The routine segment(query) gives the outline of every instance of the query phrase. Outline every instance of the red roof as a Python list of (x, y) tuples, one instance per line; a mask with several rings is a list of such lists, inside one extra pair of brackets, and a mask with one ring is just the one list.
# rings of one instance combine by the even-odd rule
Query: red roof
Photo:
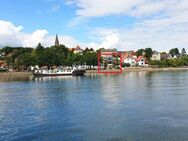
[(136, 54), (132, 51), (130, 52), (125, 52), (123, 55), (123, 59), (130, 58), (131, 58)]
[(147, 59), (143, 56), (139, 56), (136, 60), (136, 62), (141, 61), (143, 58), (146, 64), (148, 63)]
[(82, 50), (80, 46), (79, 45), (75, 48), (73, 49), (77, 51)]

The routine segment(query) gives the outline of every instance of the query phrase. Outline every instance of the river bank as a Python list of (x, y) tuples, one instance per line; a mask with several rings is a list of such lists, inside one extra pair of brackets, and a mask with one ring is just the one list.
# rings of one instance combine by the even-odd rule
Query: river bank
[[(165, 71), (188, 71), (188, 67), (176, 68), (147, 68), (133, 67), (129, 67), (131, 68), (127, 68), (123, 69), (123, 73), (128, 72), (150, 72)], [(30, 72), (1, 72), (0, 75), (0, 77), (25, 77), (30, 76), (33, 74)], [(98, 70), (88, 70), (87, 69), (86, 74), (94, 73), (98, 73)], [(108, 72), (112, 72), (115, 70), (108, 70)], [(106, 70), (102, 70), (99, 72), (101, 72), (105, 71), (106, 73)], [(116, 71), (118, 71), (117, 69)]]
[[(141, 72), (139, 71), (146, 72), (150, 72), (165, 71), (188, 71), (188, 67), (174, 68), (151, 68), (147, 67), (149, 68), (134, 67), (131, 67), (123, 69), (123, 73), (128, 72)], [(96, 73), (99, 71), (97, 70), (87, 70), (87, 73)], [(104, 72), (105, 71), (106, 73), (106, 70), (100, 70), (100, 72)], [(112, 72), (115, 70), (108, 70), (108, 72)], [(117, 72), (119, 71), (117, 70), (116, 70)]]

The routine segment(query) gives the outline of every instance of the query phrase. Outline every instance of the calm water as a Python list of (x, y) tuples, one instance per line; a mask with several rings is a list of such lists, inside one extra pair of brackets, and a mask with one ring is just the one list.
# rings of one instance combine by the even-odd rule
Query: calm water
[(60, 77), (33, 79), (35, 78), (16, 78), (12, 79), (0, 78), (0, 141), (188, 141), (188, 72), (184, 72), (164, 72), (146, 73), (142, 72), (136, 73), (127, 73), (123, 75), (99, 75), (101, 76), (93, 75), (81, 77)]

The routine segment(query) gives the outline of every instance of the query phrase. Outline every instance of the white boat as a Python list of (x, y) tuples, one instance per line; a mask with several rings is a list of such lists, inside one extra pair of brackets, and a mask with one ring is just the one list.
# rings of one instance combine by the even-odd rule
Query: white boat
[(80, 67), (68, 67), (70, 68), (65, 68), (49, 69), (37, 69), (33, 71), (33, 75), (36, 76), (56, 76), (71, 75), (84, 75), (85, 71), (86, 72), (84, 68)]

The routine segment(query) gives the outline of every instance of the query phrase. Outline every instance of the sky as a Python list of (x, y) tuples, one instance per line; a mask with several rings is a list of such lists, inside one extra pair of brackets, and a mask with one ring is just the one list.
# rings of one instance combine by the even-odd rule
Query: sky
[(84, 48), (87, 47), (96, 49), (104, 47), (105, 48), (116, 48), (123, 51), (128, 50), (137, 50), (137, 49), (150, 47), (155, 50), (160, 51), (168, 51), (172, 48), (177, 48), (181, 49), (184, 48), (188, 51), (188, 0), (0, 0), (0, 47), (9, 46), (36, 47), (39, 42), (43, 44), (46, 47), (54, 45), (55, 35), (58, 34), (60, 43), (65, 45), (71, 48), (79, 45)]

